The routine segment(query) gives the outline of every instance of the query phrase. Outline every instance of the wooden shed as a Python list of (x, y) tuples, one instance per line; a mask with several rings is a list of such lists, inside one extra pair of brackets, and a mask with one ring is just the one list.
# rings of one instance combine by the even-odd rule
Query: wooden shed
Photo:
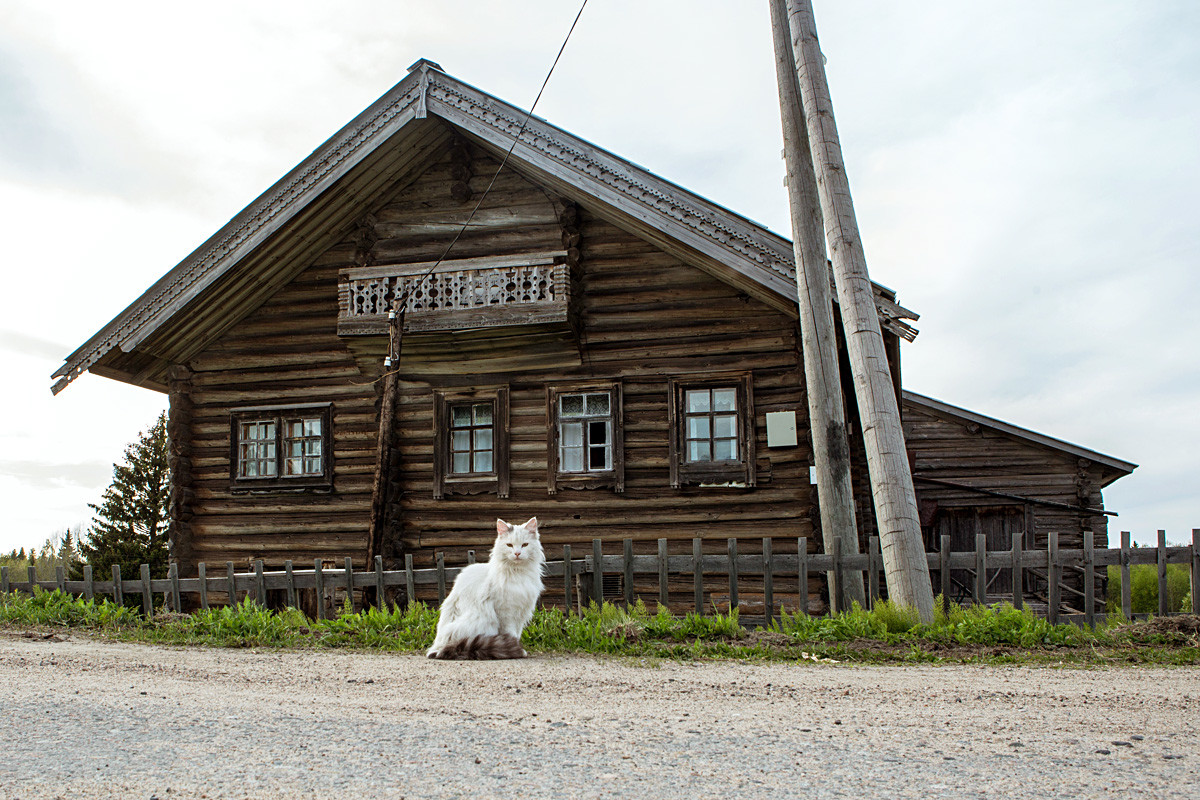
[[(798, 535), (819, 547), (791, 242), (762, 227), (448, 75), (423, 59), (407, 77), (281, 179), (75, 352), (56, 374), (55, 392), (85, 371), (169, 393), (172, 460), (171, 549), (184, 575), (203, 562), (352, 560), (363, 567), (377, 553), (394, 565), (410, 553), (418, 565), (430, 565), (439, 551), (453, 564), (491, 543), (494, 517), (518, 521), (537, 515), (552, 555), (566, 542), (587, 549), (600, 537), (609, 553), (628, 537), (645, 553), (666, 537), (673, 552), (690, 552), (694, 536), (723, 551), (728, 537), (743, 537), (751, 553), (765, 537), (778, 537), (777, 553), (794, 552)], [(899, 342), (916, 334), (893, 292), (875, 285), (875, 298), (894, 374), (899, 376)], [(388, 318), (399, 299), (404, 307), (402, 329)], [(820, 607), (817, 581), (802, 593)], [(792, 423), (797, 438), (776, 437)]]

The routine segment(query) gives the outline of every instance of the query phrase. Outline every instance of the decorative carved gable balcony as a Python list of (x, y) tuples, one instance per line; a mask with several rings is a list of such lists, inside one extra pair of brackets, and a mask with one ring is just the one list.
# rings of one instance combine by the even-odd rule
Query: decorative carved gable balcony
[(548, 251), (515, 255), (446, 260), (435, 266), (434, 262), (366, 266), (340, 271), (338, 335), (378, 335), (387, 333), (388, 313), (399, 298), (406, 296), (405, 328), (411, 332), (460, 330), (568, 322), (570, 309), (570, 272), (565, 251)]

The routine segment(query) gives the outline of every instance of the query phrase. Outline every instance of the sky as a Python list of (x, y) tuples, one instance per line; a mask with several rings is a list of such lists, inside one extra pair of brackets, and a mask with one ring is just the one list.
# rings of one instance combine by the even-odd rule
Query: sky
[[(1141, 465), (1104, 492), (1112, 527), (1149, 544), (1160, 527), (1180, 543), (1200, 524), (1200, 202), (1200, 4), (1190, 0), (1016, 0), (985, 4), (946, 0), (814, 0), (817, 24), (870, 274), (920, 315), (920, 336), (902, 350), (905, 388)], [(176, 3), (0, 0), (0, 215), (4, 244), (0, 353), (5, 389), (0, 395), (0, 551), (38, 545), (69, 527), (86, 526), (125, 448), (166, 406), (166, 396), (88, 374), (53, 398), (50, 377), (64, 358), (295, 164), (398, 81), (417, 58), (429, 58), (460, 79), (524, 108), (530, 106), (578, 8), (576, 0), (394, 0)], [(537, 109), (538, 116), (790, 237), (768, 7), (765, 0), (591, 0)]]

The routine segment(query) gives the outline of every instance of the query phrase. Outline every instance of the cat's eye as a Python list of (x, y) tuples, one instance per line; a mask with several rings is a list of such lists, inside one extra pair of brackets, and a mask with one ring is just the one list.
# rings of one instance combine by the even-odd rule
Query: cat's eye
[(509, 548), (512, 548), (513, 546), (513, 544), (511, 543), (506, 543)]

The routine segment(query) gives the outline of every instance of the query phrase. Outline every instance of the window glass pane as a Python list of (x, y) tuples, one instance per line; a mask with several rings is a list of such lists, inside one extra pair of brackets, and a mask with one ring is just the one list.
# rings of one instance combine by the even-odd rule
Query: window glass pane
[(607, 420), (590, 422), (588, 426), (588, 443), (591, 445), (603, 445), (607, 444), (609, 440), (608, 433), (609, 423)]
[(710, 444), (708, 441), (689, 441), (687, 444), (687, 460), (690, 462), (707, 461), (711, 461)]
[(289, 438), (301, 438), (304, 434), (304, 422), (301, 420), (291, 420), (286, 423), (285, 430), (285, 436)]
[(706, 416), (698, 416), (694, 417), (687, 417), (687, 439), (707, 439), (711, 437), (710, 428), (710, 419)]
[(470, 406), (451, 406), (452, 427), (468, 427), (471, 423), (471, 410)]
[(312, 457), (320, 457), (322, 454), (322, 439), (309, 439), (304, 442), (304, 455)]
[(561, 427), (561, 444), (566, 447), (581, 446), (583, 443), (583, 423), (575, 422), (573, 423), (563, 423)]
[(260, 473), (264, 476), (271, 477), (277, 475), (277, 467), (275, 458), (274, 445), (270, 446), (270, 454), (265, 461), (260, 462)]
[(303, 460), (300, 458), (289, 458), (285, 460), (286, 468), (285, 475), (298, 475), (303, 474)]
[(470, 443), (471, 431), (469, 430), (456, 430), (451, 433), (452, 439), (450, 448), (454, 451), (470, 451)]
[(706, 389), (704, 390), (688, 390), (685, 392), (686, 398), (686, 410), (693, 413), (700, 412), (708, 412), (710, 409), (710, 391)]
[(736, 410), (736, 390), (731, 388), (726, 389), (715, 389), (712, 391), (713, 399), (713, 411), (732, 411)]
[(321, 420), (320, 418), (304, 420), (304, 432), (305, 436), (313, 437), (321, 435)]
[(588, 449), (589, 457), (588, 469), (599, 471), (610, 469), (609, 448), (605, 445), (593, 445)]
[(713, 441), (713, 460), (737, 460), (737, 451), (736, 440), (732, 439), (718, 439)]
[(608, 393), (586, 394), (586, 410), (588, 415), (608, 415), (610, 405)]
[(318, 475), (322, 473), (322, 466), (320, 458), (310, 458), (305, 458), (305, 470), (306, 474), (316, 474)]
[(485, 404), (477, 404), (473, 407), (474, 415), (474, 424), (478, 425), (491, 424), (493, 419), (493, 408), (490, 402)]
[(457, 452), (452, 455), (452, 465), (451, 469), (452, 473), (462, 474), (470, 472), (470, 452)]
[(258, 473), (258, 462), (251, 460), (249, 461), (243, 461), (240, 467), (240, 474), (244, 477), (257, 477)]
[(492, 451), (492, 443), (493, 433), (490, 428), (483, 428), (481, 429), (475, 429), (474, 434), (475, 438), (474, 443), (474, 449)]
[(583, 447), (564, 447), (560, 449), (560, 471), (565, 472), (579, 472), (583, 471)]
[(581, 416), (584, 412), (584, 396), (577, 394), (560, 396), (560, 415), (563, 417)]
[(736, 415), (722, 415), (713, 417), (713, 437), (736, 438)]
[(485, 451), (477, 451), (474, 455), (475, 472), (492, 472), (492, 452), (490, 449)]

